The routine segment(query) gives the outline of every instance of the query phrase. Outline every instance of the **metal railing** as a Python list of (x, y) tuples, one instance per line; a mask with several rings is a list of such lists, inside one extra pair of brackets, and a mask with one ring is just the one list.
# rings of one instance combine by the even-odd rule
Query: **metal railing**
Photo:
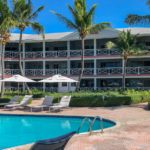
[(25, 52), (25, 58), (42, 58), (43, 56), (43, 51), (39, 51), (35, 52)]
[(150, 66), (145, 66), (141, 67), (127, 67), (126, 70), (126, 74), (150, 74)]
[(90, 119), (86, 117), (87, 118), (84, 118), (80, 126), (77, 131), (77, 134), (79, 134), (79, 131), (86, 119), (89, 121), (89, 131), (91, 136), (92, 132), (92, 128), (91, 130), (92, 125), (90, 124), (92, 124)]
[(118, 74), (122, 74), (123, 72), (123, 68), (119, 67), (113, 67), (109, 68), (97, 68), (97, 74), (100, 75), (105, 75)]
[(4, 73), (6, 74), (4, 75), (12, 75), (21, 74), (21, 73), (20, 69), (5, 69)]
[[(4, 57), (7, 58), (19, 58), (19, 52), (7, 51), (5, 51)], [(22, 58), (23, 56), (23, 51), (21, 54)]]
[(101, 122), (101, 133), (103, 133), (103, 121), (101, 117), (97, 116), (93, 118), (95, 119), (91, 122), (91, 120), (87, 117), (84, 118), (77, 131), (77, 134), (79, 134), (79, 132), (82, 126), (86, 119), (89, 121), (89, 130), (88, 130), (91, 136), (92, 132), (92, 127), (96, 119), (99, 119)]
[(68, 74), (68, 70), (66, 69), (46, 69), (45, 72), (46, 75), (53, 75), (58, 74), (67, 75)]
[(41, 75), (42, 77), (43, 73), (43, 69), (26, 69), (25, 71), (25, 75), (31, 75), (36, 76)]
[(97, 54), (98, 56), (105, 55), (120, 55), (121, 53), (116, 50), (109, 50), (105, 48), (103, 49), (97, 49)]

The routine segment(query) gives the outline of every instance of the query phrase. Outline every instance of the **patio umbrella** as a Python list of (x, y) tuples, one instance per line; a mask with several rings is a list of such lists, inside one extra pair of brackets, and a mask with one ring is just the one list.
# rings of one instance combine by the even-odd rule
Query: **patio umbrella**
[(9, 78), (5, 78), (4, 80), (0, 80), (0, 82), (18, 82), (18, 100), (19, 98), (19, 82), (36, 82), (36, 81), (29, 79), (20, 75), (13, 75), (13, 76)]
[(37, 81), (39, 82), (52, 83), (58, 83), (58, 103), (59, 101), (59, 83), (68, 82), (66, 83), (71, 82), (69, 83), (75, 82), (79, 82), (77, 81), (64, 76), (57, 74), (59, 75), (55, 75), (51, 77), (47, 78), (43, 80)]

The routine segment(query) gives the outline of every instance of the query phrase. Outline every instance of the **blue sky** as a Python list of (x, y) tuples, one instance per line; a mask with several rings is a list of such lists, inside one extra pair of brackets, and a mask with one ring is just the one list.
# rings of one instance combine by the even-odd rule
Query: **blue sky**
[[(143, 15), (150, 14), (150, 10), (146, 5), (146, 0), (86, 0), (87, 5), (88, 9), (94, 4), (98, 4), (95, 15), (95, 21), (96, 23), (103, 22), (111, 22), (113, 26), (111, 27), (116, 28), (124, 28), (129, 26), (124, 23), (124, 18), (130, 13), (141, 15)], [(45, 33), (47, 33), (68, 32), (69, 30), (62, 25), (54, 14), (50, 13), (49, 10), (52, 10), (56, 12), (61, 14), (70, 19), (72, 19), (72, 17), (70, 14), (66, 5), (66, 3), (72, 6), (73, 6), (73, 1), (75, 0), (32, 0), (33, 4), (33, 5), (35, 9), (42, 5), (45, 5), (45, 9), (41, 12), (39, 14), (39, 18), (36, 20), (41, 23), (40, 24), (44, 26), (45, 30)], [(26, 29), (23, 33), (30, 34), (34, 34), (31, 29)], [(13, 33), (19, 33), (19, 31), (14, 29)]]

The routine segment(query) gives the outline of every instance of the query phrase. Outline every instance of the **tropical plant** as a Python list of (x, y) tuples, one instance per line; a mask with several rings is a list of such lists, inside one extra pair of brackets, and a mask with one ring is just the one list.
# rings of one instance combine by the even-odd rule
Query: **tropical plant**
[[(7, 22), (4, 26), (3, 23), (3, 21), (8, 17), (10, 17), (10, 12), (9, 7), (7, 1), (8, 0), (0, 0), (0, 35), (1, 41), (0, 41), (2, 44), (2, 53), (1, 57), (2, 73), (2, 80), (3, 80), (5, 76), (4, 72), (5, 68), (4, 61), (5, 47), (11, 35), (10, 33), (10, 29), (12, 26), (11, 27), (11, 22)], [(2, 82), (1, 85), (1, 97), (3, 97), (4, 91), (4, 82)]]
[(74, 5), (73, 9), (70, 5), (67, 4), (67, 6), (69, 9), (69, 10), (73, 17), (73, 22), (60, 14), (57, 13), (53, 11), (49, 11), (57, 15), (58, 18), (64, 26), (65, 25), (69, 30), (73, 30), (78, 32), (80, 37), (82, 41), (82, 49), (81, 64), (81, 68), (79, 77), (78, 81), (79, 81), (76, 88), (76, 91), (80, 90), (79, 89), (81, 78), (83, 74), (84, 66), (84, 41), (88, 33), (89, 34), (91, 32), (100, 31), (106, 29), (107, 29), (112, 25), (108, 22), (104, 22), (96, 24), (94, 22), (95, 10), (98, 4), (94, 4), (89, 11), (87, 10), (86, 5), (86, 0), (74, 0)]
[(143, 43), (141, 43), (137, 44), (137, 39), (139, 36), (139, 34), (133, 35), (131, 34), (131, 30), (126, 30), (128, 31), (123, 30), (121, 34), (119, 31), (116, 31), (118, 34), (119, 35), (117, 39), (116, 43), (114, 43), (110, 41), (106, 43), (106, 47), (111, 50), (111, 49), (115, 49), (119, 51), (121, 54), (121, 55), (124, 59), (124, 69), (123, 74), (124, 72), (123, 79), (123, 89), (125, 89), (125, 84), (126, 68), (127, 60), (129, 55), (143, 55), (147, 53), (148, 51), (146, 50), (147, 48), (145, 44)]
[[(135, 25), (133, 24), (140, 25), (150, 25), (150, 15), (140, 15), (134, 14), (130, 14), (126, 16), (128, 17), (125, 18), (125, 23), (129, 25)], [(146, 6), (147, 4), (150, 9), (150, 0), (147, 0)]]
[[(28, 27), (30, 27), (34, 32), (38, 34), (42, 33), (43, 34), (43, 38), (45, 37), (44, 28), (44, 27), (37, 22), (35, 21), (38, 17), (38, 13), (42, 11), (45, 7), (46, 6), (40, 6), (35, 12), (31, 1), (32, 0), (28, 0), (26, 3), (26, 0), (12, 0), (13, 7), (12, 14), (12, 18), (8, 18), (7, 20), (8, 20), (12, 19), (15, 26), (17, 28), (20, 30), (19, 48), (19, 65), (22, 77), (24, 75), (21, 62), (21, 55), (22, 39), (22, 34), (24, 30)], [(26, 82), (25, 84), (26, 88), (29, 93), (31, 93), (30, 89), (27, 84)]]

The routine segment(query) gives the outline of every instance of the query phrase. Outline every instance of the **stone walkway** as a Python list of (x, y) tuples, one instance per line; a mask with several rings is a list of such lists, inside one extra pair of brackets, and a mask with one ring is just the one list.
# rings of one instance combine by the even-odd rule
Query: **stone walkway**
[[(72, 108), (72, 110), (68, 109), (63, 109), (61, 115), (81, 115), (86, 116), (84, 115), (96, 116), (100, 116), (100, 117), (109, 119), (120, 123), (120, 127), (113, 129), (108, 130), (103, 133), (95, 133), (91, 136), (87, 135), (83, 135), (75, 136), (71, 139), (67, 145), (65, 150), (150, 150), (150, 111), (147, 110), (147, 103), (146, 103), (141, 104), (128, 106), (117, 107), (101, 108)], [(4, 109), (0, 109), (0, 113), (23, 113), (28, 114), (26, 113), (37, 114), (41, 114), (41, 110), (37, 110), (31, 113), (29, 107), (27, 108), (13, 111), (13, 112), (9, 110), (7, 111), (2, 110)], [(31, 147), (32, 143), (28, 145), (9, 149), (10, 150), (27, 150)], [(34, 100), (32, 104), (33, 105), (40, 104), (43, 102), (39, 100), (38, 101)], [(49, 114), (48, 109), (42, 112), (42, 114)], [(50, 113), (59, 115), (61, 113), (55, 111)]]

